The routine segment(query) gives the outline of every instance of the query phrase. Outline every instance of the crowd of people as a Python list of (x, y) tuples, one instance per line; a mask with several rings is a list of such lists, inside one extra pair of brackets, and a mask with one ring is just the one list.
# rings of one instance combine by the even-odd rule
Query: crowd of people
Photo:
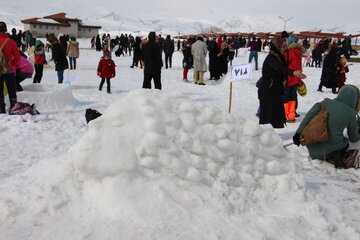
[[(189, 83), (188, 70), (193, 69), (193, 82), (198, 85), (205, 85), (205, 73), (209, 71), (209, 80), (216, 81), (228, 73), (228, 67), (232, 65), (232, 60), (237, 56), (239, 48), (245, 47), (249, 49), (249, 63), (254, 62), (254, 69), (258, 70), (258, 53), (267, 46), (270, 50), (263, 63), (261, 77), (257, 83), (259, 104), (258, 115), (260, 124), (270, 124), (275, 128), (282, 128), (288, 123), (292, 123), (299, 116), (296, 111), (299, 104), (298, 98), (299, 89), (306, 90), (306, 86), (303, 80), (307, 77), (303, 72), (303, 58), (307, 67), (321, 67), (322, 71), (318, 91), (322, 93), (323, 87), (330, 88), (334, 94), (338, 94), (335, 99), (325, 102), (330, 114), (328, 123), (330, 135), (328, 142), (317, 143), (307, 146), (311, 157), (328, 161), (340, 167), (349, 167), (359, 165), (358, 160), (344, 162), (343, 157), (347, 156), (348, 141), (356, 141), (360, 139), (360, 121), (356, 114), (360, 110), (359, 89), (353, 86), (345, 85), (346, 79), (346, 74), (349, 70), (347, 63), (352, 51), (348, 38), (336, 41), (329, 39), (324, 39), (312, 46), (306, 38), (301, 41), (296, 34), (289, 34), (285, 31), (279, 36), (273, 37), (270, 42), (254, 37), (247, 39), (240, 37), (221, 35), (215, 38), (205, 39), (201, 36), (176, 42), (169, 34), (164, 38), (151, 31), (146, 38), (135, 37), (131, 35), (123, 34), (112, 39), (109, 34), (104, 34), (101, 39), (99, 35), (91, 39), (91, 47), (103, 53), (97, 68), (97, 74), (100, 78), (99, 92), (106, 81), (108, 94), (112, 93), (110, 79), (116, 77), (116, 66), (111, 54), (114, 50), (116, 57), (126, 54), (133, 57), (131, 68), (139, 67), (143, 69), (143, 88), (151, 88), (153, 80), (155, 89), (162, 90), (161, 77), (161, 68), (172, 68), (172, 56), (177, 44), (177, 50), (183, 53), (183, 80)], [(11, 35), (7, 33), (7, 28), (5, 22), (0, 22), (0, 47), (8, 61), (7, 70), (0, 75), (0, 86), (3, 90), (5, 82), (8, 90), (10, 105), (9, 112), (17, 100), (16, 91), (23, 91), (20, 82), (27, 78), (31, 78), (35, 68), (34, 84), (40, 83), (43, 76), (43, 68), (47, 61), (45, 52), (51, 49), (51, 55), (54, 62), (59, 84), (63, 83), (65, 69), (75, 70), (77, 66), (76, 60), (79, 56), (79, 44), (74, 36), (57, 36), (50, 34), (46, 37), (48, 44), (32, 37), (30, 33), (17, 33), (14, 28)], [(316, 103), (301, 123), (293, 139), (296, 145), (300, 144), (302, 131), (309, 122), (311, 118), (319, 112), (320, 104)], [(3, 91), (0, 91), (0, 113), (6, 113)], [(34, 54), (34, 66), (30, 65), (25, 53)], [(348, 130), (349, 138), (342, 135), (344, 128)]]
[[(30, 31), (23, 32), (19, 29), (19, 33), (14, 27), (11, 31), (11, 35), (8, 32), (7, 26), (5, 22), (0, 22), (0, 34), (1, 54), (5, 57), (0, 61), (2, 62), (0, 68), (7, 70), (0, 73), (0, 113), (6, 113), (6, 108), (4, 98), (4, 90), (6, 87), (9, 98), (10, 103), (9, 110), (10, 115), (13, 108), (17, 101), (17, 92), (24, 91), (20, 83), (25, 79), (33, 77), (33, 83), (37, 84), (41, 83), (44, 66), (48, 63), (45, 52), (51, 50), (51, 58), (54, 62), (59, 84), (63, 84), (64, 74), (64, 70), (69, 69), (69, 61), (70, 63), (70, 70), (76, 69), (76, 59), (79, 58), (79, 44), (76, 40), (76, 36), (71, 36), (71, 37), (64, 35), (57, 37), (53, 34), (46, 34), (47, 43), (45, 44), (40, 40), (35, 38)], [(30, 61), (30, 56), (34, 61)]]

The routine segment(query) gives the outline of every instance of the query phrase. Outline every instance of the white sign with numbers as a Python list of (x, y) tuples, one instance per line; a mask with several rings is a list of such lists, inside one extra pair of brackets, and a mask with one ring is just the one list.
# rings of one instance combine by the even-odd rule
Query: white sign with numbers
[(232, 77), (231, 81), (233, 82), (243, 80), (250, 79), (252, 70), (252, 64), (247, 64), (243, 65), (238, 65), (232, 66)]

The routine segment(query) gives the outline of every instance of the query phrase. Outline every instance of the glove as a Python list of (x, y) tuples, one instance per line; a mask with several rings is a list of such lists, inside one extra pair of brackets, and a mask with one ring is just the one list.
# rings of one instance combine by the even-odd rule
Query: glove
[(99, 71), (97, 74), (99, 77), (101, 75)]
[(293, 143), (298, 146), (300, 145), (300, 133), (295, 133), (293, 137)]

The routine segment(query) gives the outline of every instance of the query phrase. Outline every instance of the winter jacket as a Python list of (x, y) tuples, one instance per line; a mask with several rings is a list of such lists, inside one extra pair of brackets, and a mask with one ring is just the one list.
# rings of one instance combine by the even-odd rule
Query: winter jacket
[(332, 46), (329, 52), (325, 57), (323, 63), (322, 73), (320, 78), (322, 85), (323, 85), (328, 88), (332, 88), (336, 86), (337, 84), (337, 77), (336, 70), (337, 64), (339, 61), (339, 57), (337, 53), (337, 47), (333, 46)]
[(32, 65), (25, 57), (21, 56), (19, 60), (16, 64), (16, 75), (21, 74), (27, 74), (25, 75), (33, 74), (34, 69)]
[(249, 44), (250, 51), (254, 51), (258, 52), (259, 50), (259, 45), (257, 41), (256, 40), (252, 40)]
[(149, 74), (160, 74), (161, 72), (162, 61), (161, 56), (161, 50), (158, 43), (149, 41), (143, 45), (142, 44), (141, 55), (141, 59), (144, 63), (145, 67), (144, 68), (144, 73)]
[[(9, 40), (4, 47), (2, 51), (7, 63), (8, 72), (9, 71), (17, 72), (16, 71), (16, 64), (19, 60), (20, 58), (20, 54), (17, 45), (15, 41), (11, 39), (9, 39)], [(0, 36), (0, 47), (5, 40), (9, 36), (5, 33), (1, 33)]]
[(270, 52), (265, 59), (263, 64), (261, 81), (259, 79), (258, 90), (258, 97), (260, 101), (261, 114), (260, 117), (260, 124), (266, 124), (270, 123), (274, 128), (283, 128), (286, 120), (285, 115), (282, 99), (284, 88), (284, 82), (289, 74), (293, 76), (293, 70), (288, 69), (285, 59), (279, 49), (280, 49), (279, 43), (274, 39), (270, 44), (271, 48)]
[[(288, 64), (288, 68), (295, 71), (298, 70), (302, 70), (302, 56), (305, 51), (301, 44), (297, 43), (292, 43), (288, 46), (288, 50), (286, 54), (286, 60)], [(297, 85), (301, 85), (301, 81), (298, 77), (292, 76), (288, 76), (287, 79), (286, 86), (288, 87)]]
[(116, 66), (113, 60), (112, 59), (108, 59), (102, 58), (99, 62), (97, 70), (98, 75), (102, 78), (114, 78), (116, 74), (115, 73), (115, 66)]
[(68, 46), (67, 44), (67, 49), (66, 53), (68, 57), (77, 58), (79, 58), (79, 42), (75, 41), (71, 41), (70, 39)]
[(206, 72), (207, 70), (206, 58), (207, 52), (208, 51), (207, 48), (206, 43), (200, 40), (197, 40), (193, 45), (192, 43), (191, 52), (193, 56), (194, 63), (194, 71), (199, 71)]
[(44, 45), (37, 47), (34, 52), (34, 64), (38, 64), (42, 65), (45, 64), (46, 60), (45, 53), (43, 46)]
[(174, 45), (173, 41), (169, 38), (166, 38), (164, 41), (163, 45), (163, 49), (165, 54), (169, 55), (173, 54), (174, 50)]
[[(327, 142), (308, 145), (306, 146), (312, 159), (318, 159), (325, 160), (332, 152), (340, 150), (346, 147), (349, 142), (355, 142), (360, 139), (359, 128), (360, 121), (358, 115), (358, 111), (360, 108), (359, 96), (360, 97), (358, 88), (352, 85), (345, 85), (340, 90), (336, 98), (334, 99), (329, 99), (325, 104), (326, 109), (329, 113), (328, 122), (328, 130), (329, 138)], [(312, 118), (314, 116), (321, 110), (321, 102), (318, 102), (309, 110), (296, 132), (300, 134), (304, 128)], [(344, 130), (347, 129), (348, 138), (344, 136)]]
[(61, 71), (67, 69), (68, 69), (68, 62), (67, 60), (65, 51), (61, 45), (58, 41), (56, 41), (52, 43), (52, 57), (54, 61), (55, 65), (55, 70), (57, 71)]
[(182, 64), (183, 62), (183, 68), (190, 69), (193, 67), (193, 58), (191, 52), (191, 47), (192, 46), (189, 45), (185, 46), (182, 50), (183, 55), (183, 59)]

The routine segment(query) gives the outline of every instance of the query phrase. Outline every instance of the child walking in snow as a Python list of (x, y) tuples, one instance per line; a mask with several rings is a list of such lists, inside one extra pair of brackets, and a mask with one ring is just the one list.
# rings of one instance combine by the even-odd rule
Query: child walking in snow
[(110, 79), (115, 77), (115, 66), (116, 66), (114, 62), (111, 58), (111, 53), (109, 50), (105, 50), (103, 54), (103, 57), (100, 59), (97, 70), (97, 75), (102, 78), (99, 86), (99, 91), (102, 91), (103, 84), (104, 84), (106, 78), (107, 90), (107, 91), (110, 95), (111, 91)]
[(349, 69), (347, 65), (347, 59), (344, 57), (343, 56), (340, 60), (339, 64), (337, 66), (337, 77), (338, 85), (339, 89), (345, 85), (346, 77), (346, 73), (349, 72)]

